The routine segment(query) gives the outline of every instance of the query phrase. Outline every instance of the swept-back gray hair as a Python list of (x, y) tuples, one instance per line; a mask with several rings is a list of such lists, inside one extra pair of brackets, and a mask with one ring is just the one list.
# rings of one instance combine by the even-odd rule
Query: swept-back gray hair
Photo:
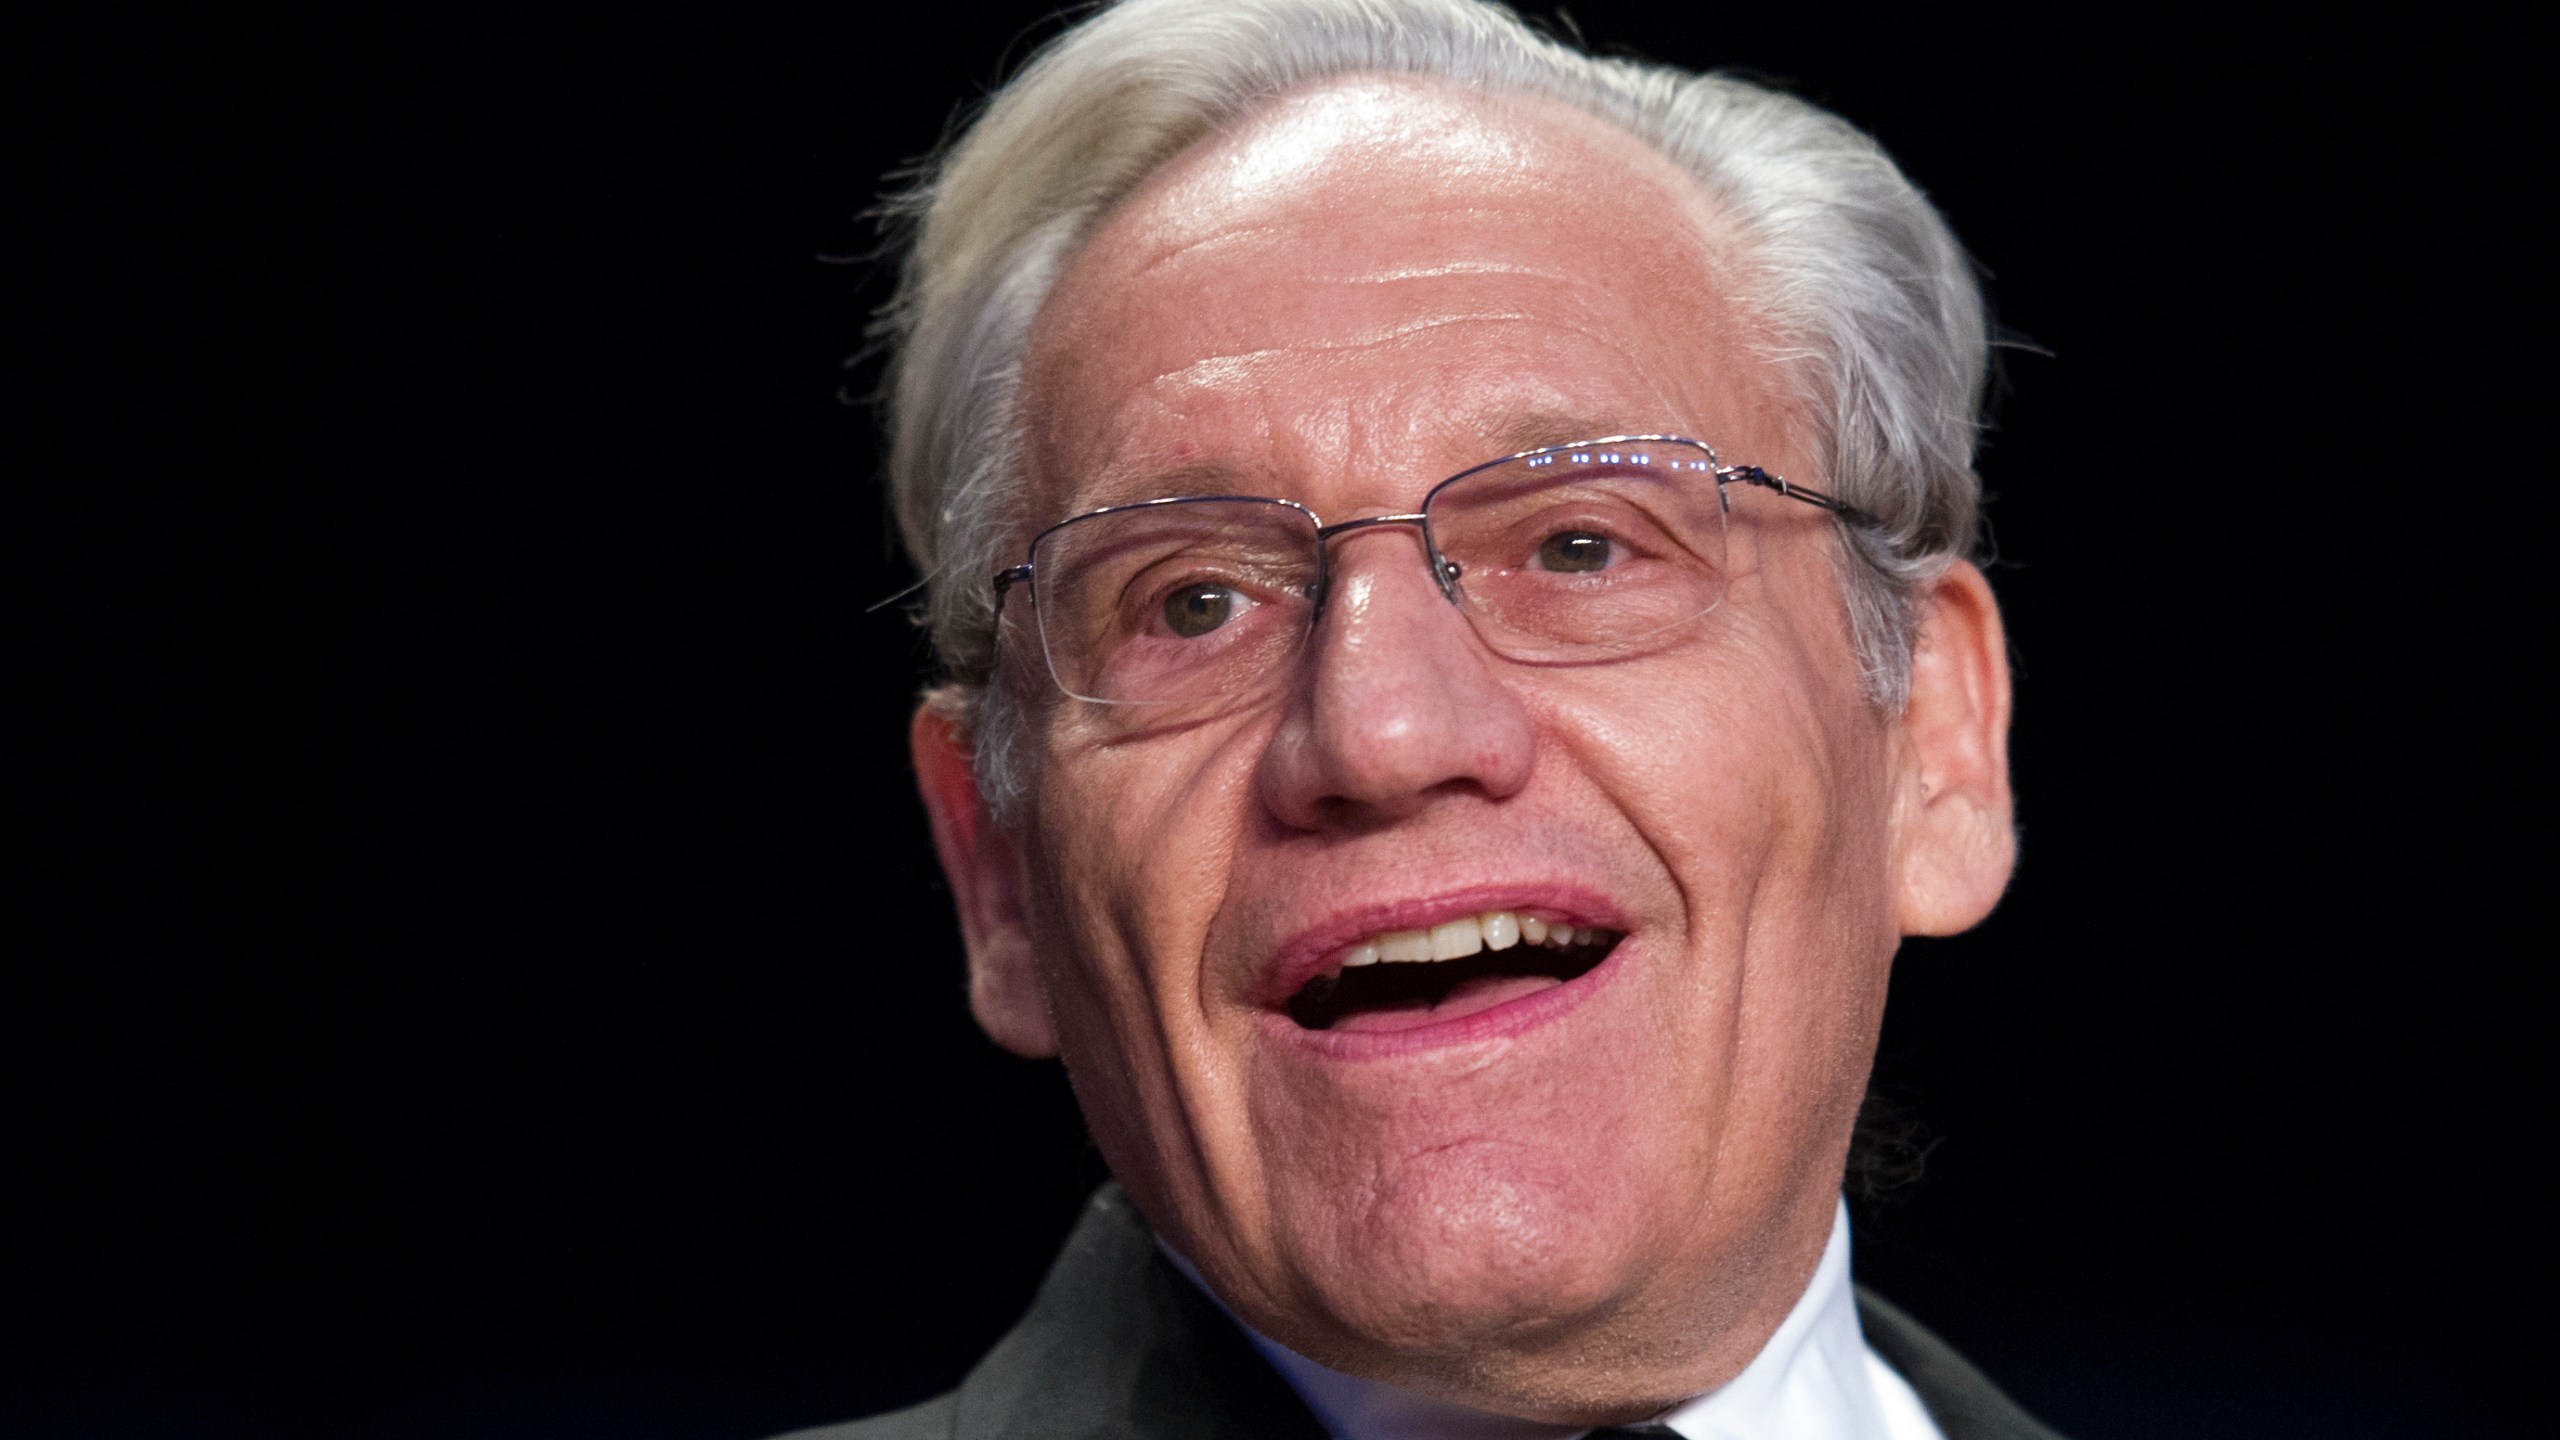
[(1789, 376), (1829, 488), (1882, 519), (1880, 529), (1853, 531), (1842, 571), (1857, 652), (1873, 700), (1898, 710), (1908, 687), (1913, 590), (1974, 542), (1979, 485), (1971, 465), (1988, 351), (1981, 299), (1967, 258), (1939, 216), (1872, 140), (1829, 112), (1738, 79), (1584, 54), (1535, 32), (1507, 9), (1473, 0), (1127, 0), (1093, 15), (1039, 52), (890, 210), (913, 229), (898, 292), (879, 322), (892, 347), (888, 417), (893, 508), (911, 554), (928, 579), (926, 613), (945, 679), (936, 700), (975, 737), (982, 795), (1002, 815), (1024, 784), (1017, 713), (1024, 698), (995, 680), (996, 611), (989, 577), (1011, 559), (1022, 473), (1017, 405), (1023, 355), (1034, 318), (1062, 268), (1116, 204), (1177, 154), (1282, 93), (1329, 79), (1382, 72), (1556, 99), (1627, 128), (1690, 172), (1743, 236), (1758, 291), (1739, 298), (1775, 337), (1768, 357)]

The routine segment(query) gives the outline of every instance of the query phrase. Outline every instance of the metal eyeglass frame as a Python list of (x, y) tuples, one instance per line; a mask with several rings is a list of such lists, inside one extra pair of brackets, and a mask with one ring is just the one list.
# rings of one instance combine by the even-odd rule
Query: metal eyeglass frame
[[(1325, 525), (1309, 506), (1285, 498), (1230, 494), (1173, 496), (1097, 508), (1067, 517), (1037, 532), (1026, 548), (1024, 561), (997, 572), (992, 578), (998, 609), (1013, 585), (1032, 585), (1039, 544), (1063, 528), (1100, 516), (1169, 506), (1211, 502), (1253, 501), (1280, 505), (1300, 512), (1312, 523), (1316, 549), (1316, 573), (1307, 593), (1320, 616), (1330, 589), (1330, 539), (1339, 535), (1385, 525), (1411, 525), (1420, 530), (1432, 571), (1445, 599), (1458, 605), (1461, 567), (1441, 553), (1430, 527), (1428, 511), (1433, 500), (1448, 487), (1491, 469), (1536, 457), (1617, 445), (1674, 443), (1704, 452), (1717, 485), (1720, 509), (1731, 509), (1725, 486), (1736, 483), (1763, 489), (1824, 510), (1851, 524), (1873, 527), (1881, 524), (1872, 513), (1824, 492), (1793, 483), (1757, 466), (1724, 466), (1711, 445), (1694, 437), (1672, 434), (1629, 434), (1537, 447), (1471, 466), (1434, 484), (1415, 512), (1359, 518)], [(1037, 607), (1036, 586), (1027, 592)]]

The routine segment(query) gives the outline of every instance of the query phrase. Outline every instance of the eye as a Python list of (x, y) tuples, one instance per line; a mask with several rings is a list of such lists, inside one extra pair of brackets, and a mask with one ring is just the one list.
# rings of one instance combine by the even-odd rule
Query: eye
[(1166, 598), (1162, 607), (1163, 619), (1172, 633), (1183, 638), (1196, 638), (1207, 634), (1226, 624), (1237, 611), (1239, 598), (1237, 592), (1226, 585), (1196, 583), (1178, 588)]
[(1590, 573), (1606, 569), (1614, 556), (1614, 546), (1607, 537), (1587, 530), (1567, 530), (1551, 535), (1541, 542), (1537, 552), (1538, 567), (1555, 573)]

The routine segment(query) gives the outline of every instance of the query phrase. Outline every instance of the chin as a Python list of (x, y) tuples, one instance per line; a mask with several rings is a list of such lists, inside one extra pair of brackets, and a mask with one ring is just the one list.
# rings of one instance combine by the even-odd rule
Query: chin
[(1431, 1176), (1407, 1175), (1364, 1207), (1336, 1209), (1298, 1232), (1309, 1243), (1300, 1285), (1322, 1320), (1307, 1337), (1312, 1357), (1336, 1364), (1355, 1355), (1372, 1370), (1380, 1353), (1397, 1356), (1415, 1374), (1451, 1379), (1477, 1375), (1492, 1356), (1544, 1353), (1578, 1335), (1608, 1332), (1608, 1319), (1634, 1296), (1650, 1266), (1639, 1246), (1644, 1230), (1626, 1223), (1625, 1196), (1592, 1184), (1590, 1174), (1557, 1176), (1552, 1184), (1518, 1172), (1488, 1177), (1462, 1156), (1448, 1156)]

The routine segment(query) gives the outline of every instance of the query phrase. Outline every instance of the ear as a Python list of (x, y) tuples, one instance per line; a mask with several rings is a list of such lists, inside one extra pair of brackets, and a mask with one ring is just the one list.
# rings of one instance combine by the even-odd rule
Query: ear
[(1897, 919), (1904, 935), (1948, 935), (1967, 929), (1988, 915), (2007, 885), (2017, 857), (2007, 749), (2012, 697), (2005, 637), (1995, 599), (1979, 569), (1959, 560), (1919, 595), (1909, 699), (1899, 725), (1906, 748), (1897, 804)]
[(955, 898), (968, 961), (972, 1010), (983, 1029), (1003, 1048), (1031, 1059), (1057, 1055), (1056, 1035), (1036, 966), (1022, 899), (1022, 876), (1012, 838), (986, 814), (975, 783), (971, 755), (953, 723), (927, 704), (919, 706), (911, 724), (911, 752), (941, 865)]

